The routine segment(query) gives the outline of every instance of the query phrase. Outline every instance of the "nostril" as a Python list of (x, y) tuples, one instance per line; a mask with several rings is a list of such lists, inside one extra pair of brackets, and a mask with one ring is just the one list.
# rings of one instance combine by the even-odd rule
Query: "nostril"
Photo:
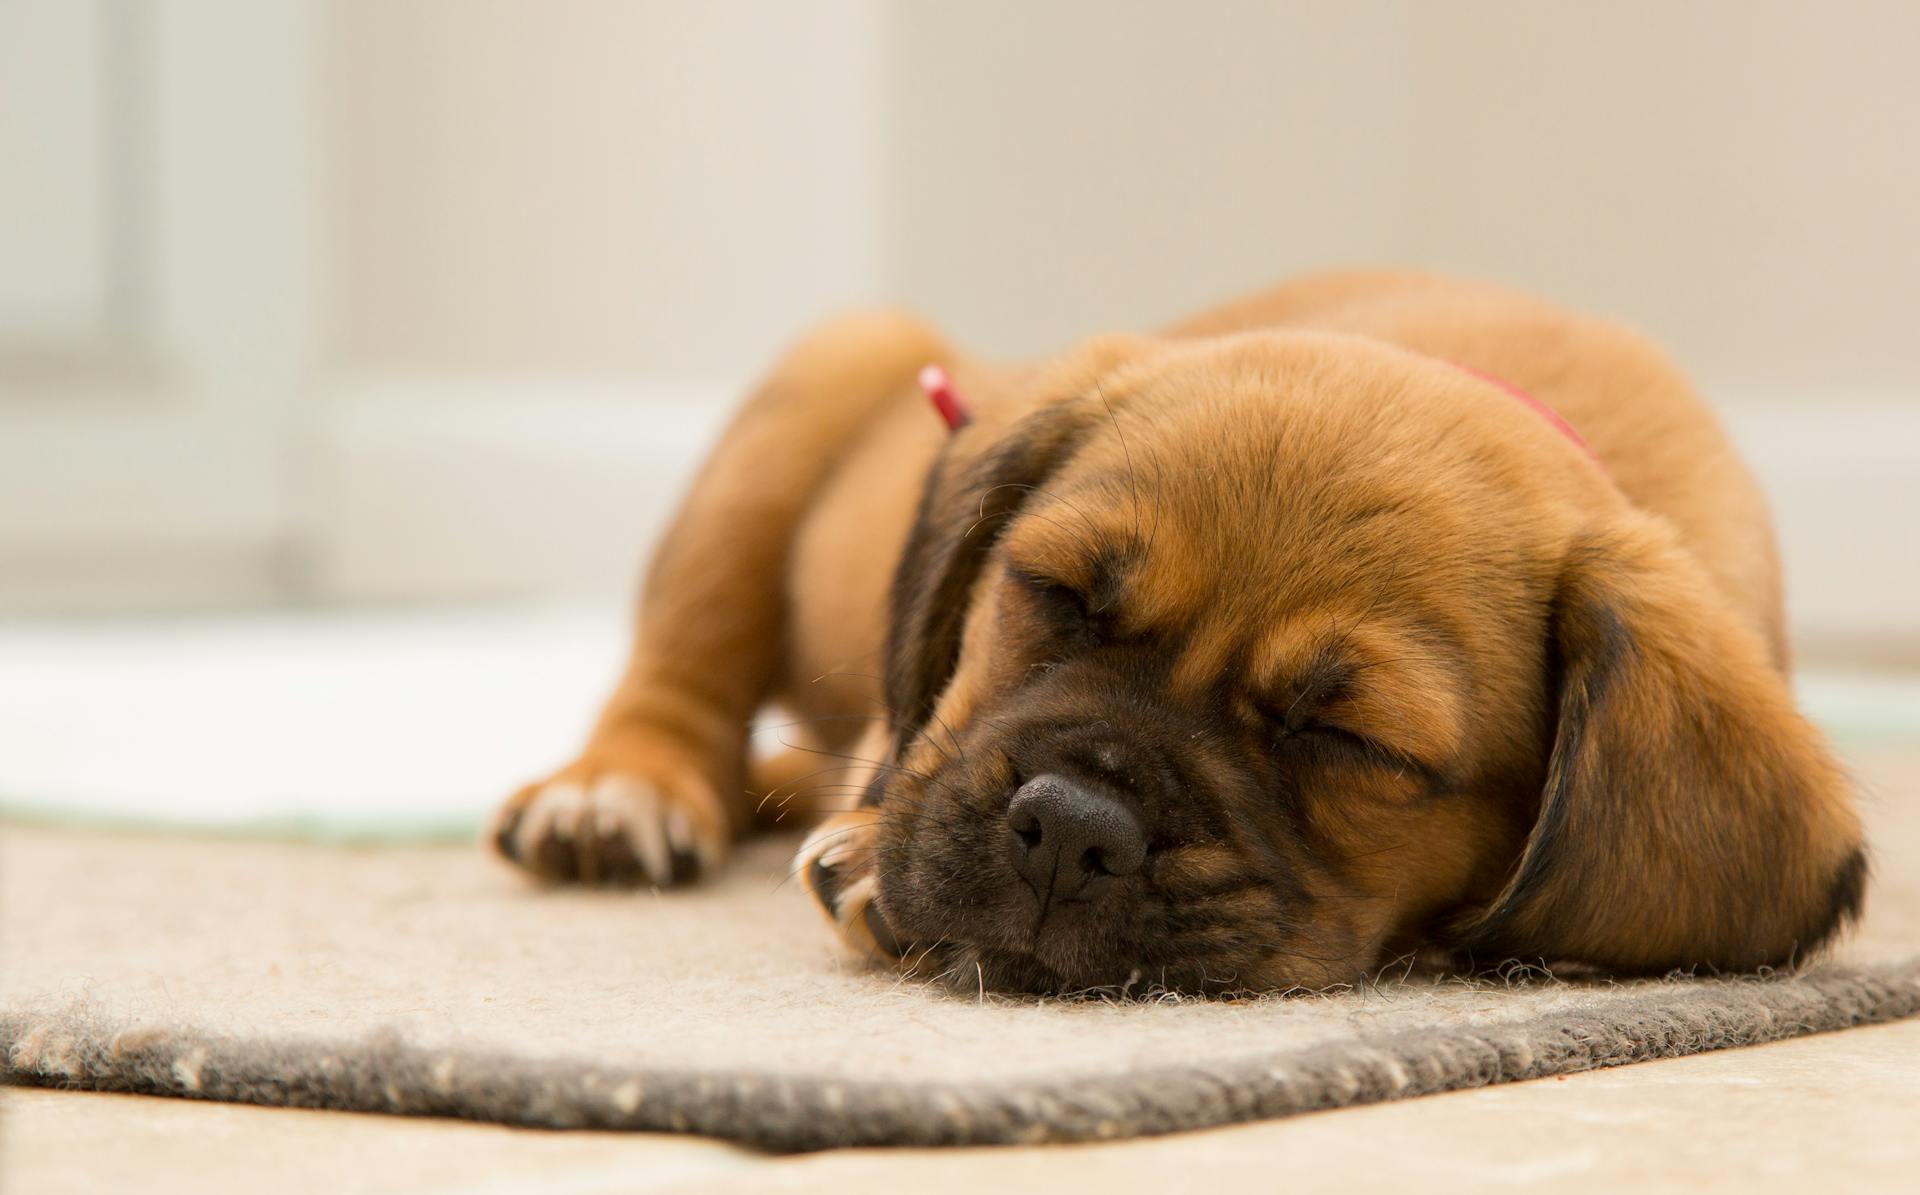
[(1147, 852), (1145, 835), (1136, 816), (1118, 800), (1098, 788), (1050, 774), (1032, 779), (1013, 794), (1007, 812), (1007, 848), (1014, 868), (1037, 893), (1079, 894), (1074, 899), (1085, 899), (1107, 886), (1103, 881), (1140, 872)]
[(1035, 810), (1016, 805), (1009, 810), (1008, 821), (1009, 828), (1026, 849), (1033, 849), (1040, 845), (1044, 837), (1043, 820)]

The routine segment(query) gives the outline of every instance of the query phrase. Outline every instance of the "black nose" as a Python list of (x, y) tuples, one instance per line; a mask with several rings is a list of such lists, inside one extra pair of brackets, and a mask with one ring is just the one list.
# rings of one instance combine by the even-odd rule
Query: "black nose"
[(1042, 775), (1022, 785), (1008, 806), (1008, 849), (1015, 867), (1040, 896), (1062, 899), (1087, 899), (1098, 895), (1112, 877), (1133, 874), (1141, 868), (1146, 854), (1146, 840), (1137, 819), (1123, 804), (1099, 791), (1057, 775)]

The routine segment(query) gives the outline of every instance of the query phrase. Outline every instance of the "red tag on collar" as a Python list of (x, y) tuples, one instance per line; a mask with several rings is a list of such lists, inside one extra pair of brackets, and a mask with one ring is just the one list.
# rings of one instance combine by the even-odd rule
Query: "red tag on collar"
[(958, 395), (949, 376), (939, 364), (928, 364), (919, 372), (918, 381), (923, 392), (950, 431), (954, 433), (971, 422), (972, 414)]

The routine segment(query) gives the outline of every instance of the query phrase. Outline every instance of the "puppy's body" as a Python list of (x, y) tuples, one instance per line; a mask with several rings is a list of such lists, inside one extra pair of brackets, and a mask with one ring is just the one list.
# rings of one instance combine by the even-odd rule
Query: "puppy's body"
[[(1057, 359), (1015, 368), (970, 361), (903, 316), (856, 317), (827, 325), (796, 347), (740, 415), (701, 477), (649, 573), (633, 664), (579, 761), (509, 801), (499, 841), (509, 855), (555, 878), (686, 879), (754, 821), (744, 766), (747, 723), (769, 701), (796, 715), (791, 735), (821, 754), (787, 756), (761, 784), (854, 810), (815, 838), (804, 862), (811, 888), (852, 941), (890, 954), (918, 947), (999, 987), (1052, 989), (1140, 979), (1202, 990), (1337, 983), (1419, 945), (1582, 961), (1622, 970), (1780, 962), (1812, 947), (1858, 905), (1858, 829), (1838, 774), (1787, 702), (1779, 579), (1763, 501), (1708, 410), (1660, 354), (1621, 329), (1490, 287), (1410, 274), (1342, 274), (1295, 281), (1144, 337), (1094, 340)], [(912, 383), (925, 363), (945, 364), (976, 418), (951, 440)], [(1127, 825), (1070, 866), (1093, 806)], [(1577, 428), (1587, 453), (1500, 384), (1529, 393)], [(1037, 802), (1083, 810), (1058, 824), (1022, 812)]]

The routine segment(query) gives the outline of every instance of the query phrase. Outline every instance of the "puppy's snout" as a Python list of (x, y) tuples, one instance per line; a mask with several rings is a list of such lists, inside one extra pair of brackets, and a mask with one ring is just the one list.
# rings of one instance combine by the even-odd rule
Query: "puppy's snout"
[(1138, 820), (1124, 804), (1099, 790), (1061, 776), (1049, 774), (1028, 781), (1015, 794), (1008, 808), (1008, 850), (1016, 871), (1041, 895), (1062, 899), (1092, 899), (1114, 878), (1138, 872), (1146, 858), (1147, 842)]

